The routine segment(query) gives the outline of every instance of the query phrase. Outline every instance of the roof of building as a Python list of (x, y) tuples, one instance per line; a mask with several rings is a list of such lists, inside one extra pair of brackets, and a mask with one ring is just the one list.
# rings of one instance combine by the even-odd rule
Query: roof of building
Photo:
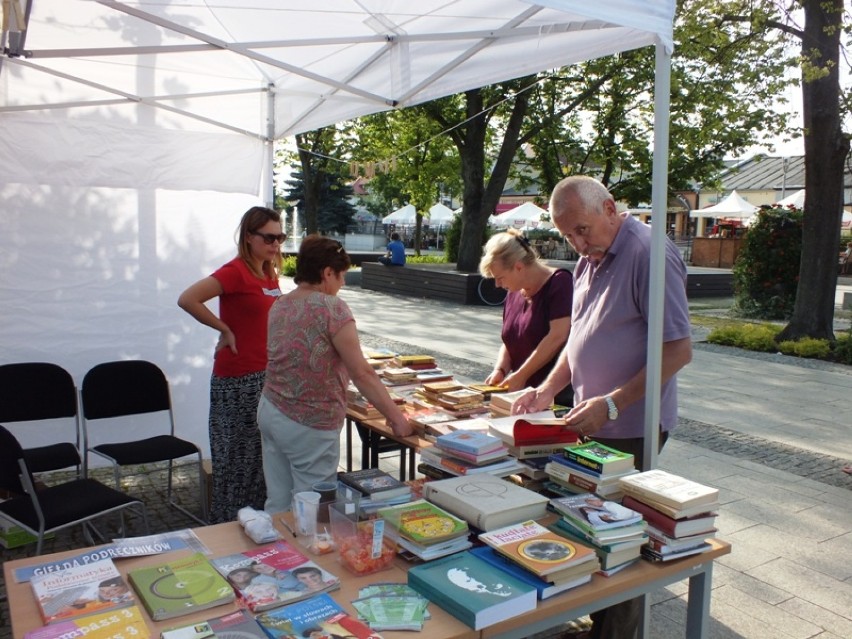
[(721, 174), (722, 190), (727, 191), (785, 190), (789, 192), (803, 188), (805, 184), (804, 156), (773, 157), (762, 155), (757, 155), (732, 165)]

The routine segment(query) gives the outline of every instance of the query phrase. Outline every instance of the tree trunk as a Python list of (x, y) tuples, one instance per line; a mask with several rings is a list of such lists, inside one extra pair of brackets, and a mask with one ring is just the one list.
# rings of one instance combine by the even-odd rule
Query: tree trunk
[(834, 302), (837, 279), (837, 258), (842, 210), (844, 163), (850, 147), (850, 140), (843, 135), (840, 112), (839, 55), (844, 0), (804, 0), (805, 23), (802, 50), (803, 58), (828, 72), (819, 77), (809, 77), (807, 68), (803, 68), (803, 84), (802, 88), (805, 160), (805, 190), (804, 221), (799, 281), (808, 284), (798, 287), (792, 318), (776, 339), (780, 340), (795, 340), (805, 337), (833, 339)]
[(301, 135), (297, 135), (296, 138), (302, 174), (304, 193), (304, 209), (303, 213), (305, 220), (305, 233), (308, 235), (316, 233), (318, 229), (317, 215), (318, 205), (319, 181), (315, 173), (312, 162), (313, 158), (312, 154), (306, 150), (310, 144), (306, 136)]

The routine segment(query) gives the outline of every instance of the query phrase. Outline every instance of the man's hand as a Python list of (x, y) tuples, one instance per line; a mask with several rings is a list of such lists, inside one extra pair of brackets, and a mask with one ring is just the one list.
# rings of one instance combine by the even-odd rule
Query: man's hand
[(542, 411), (550, 408), (553, 402), (553, 395), (545, 391), (540, 388), (536, 388), (529, 391), (518, 398), (514, 403), (512, 407), (512, 414), (516, 415)]
[(576, 432), (581, 436), (592, 435), (602, 428), (608, 419), (608, 407), (604, 397), (595, 397), (581, 402), (572, 408), (565, 417), (566, 425)]

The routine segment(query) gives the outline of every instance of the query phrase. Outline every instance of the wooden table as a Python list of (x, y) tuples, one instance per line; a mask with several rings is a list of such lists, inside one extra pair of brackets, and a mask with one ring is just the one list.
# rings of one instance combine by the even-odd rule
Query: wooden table
[(361, 458), (361, 468), (379, 468), (379, 455), (382, 440), (390, 440), (397, 443), (400, 447), (400, 465), (399, 480), (415, 479), (416, 465), (415, 453), (423, 447), (431, 446), (430, 442), (415, 435), (403, 437), (396, 435), (383, 418), (371, 419), (360, 418), (347, 411), (345, 427), (346, 431), (346, 467), (348, 472), (353, 471), (353, 425), (358, 431), (362, 441)]
[[(686, 635), (687, 639), (702, 639), (707, 638), (713, 561), (731, 551), (730, 544), (720, 540), (711, 540), (712, 549), (707, 552), (667, 563), (653, 563), (642, 561), (608, 578), (595, 575), (591, 583), (539, 602), (536, 610), (476, 632), (434, 604), (430, 605), (431, 618), (424, 627), (423, 635), (432, 639), (521, 639), (564, 622), (628, 599), (648, 595), (655, 590), (687, 578), (689, 582)], [(39, 615), (34, 597), (28, 583), (15, 583), (14, 572), (16, 568), (77, 555), (83, 551), (79, 549), (61, 553), (6, 562), (4, 569), (14, 639), (21, 639), (26, 632), (39, 626)], [(341, 578), (341, 589), (329, 594), (351, 614), (356, 614), (349, 603), (357, 597), (358, 588), (377, 581), (406, 582), (409, 564), (398, 558), (390, 569), (358, 578), (337, 562), (337, 553), (316, 557), (304, 551), (311, 559)], [(216, 557), (237, 552), (255, 546), (236, 522), (193, 529)], [(163, 629), (226, 614), (238, 607), (234, 603), (161, 622), (152, 622), (140, 606), (155, 639)], [(119, 569), (124, 575), (131, 568), (163, 562), (163, 555), (116, 560)], [(385, 639), (411, 639), (411, 632), (382, 631)], [(288, 541), (294, 540), (275, 517), (276, 525)], [(176, 551), (169, 556), (174, 557), (190, 551)]]

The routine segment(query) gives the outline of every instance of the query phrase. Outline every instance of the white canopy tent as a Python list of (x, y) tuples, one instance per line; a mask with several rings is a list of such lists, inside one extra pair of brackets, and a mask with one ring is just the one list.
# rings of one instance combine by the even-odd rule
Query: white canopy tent
[(412, 204), (407, 204), (381, 219), (383, 224), (412, 225), (416, 223), (416, 208)]
[(700, 209), (694, 210), (690, 212), (690, 217), (697, 218), (701, 217), (708, 218), (732, 218), (749, 219), (760, 208), (751, 204), (743, 198), (734, 190), (731, 194), (715, 205)]
[(518, 228), (526, 226), (535, 228), (539, 226), (542, 221), (542, 217), (549, 213), (540, 207), (531, 202), (525, 202), (497, 216), (492, 216), (489, 221), (492, 226), (499, 227), (514, 227)]
[(451, 223), (455, 215), (454, 211), (442, 203), (436, 203), (429, 209), (428, 216), (428, 223), (431, 225), (447, 225)]
[[(0, 204), (3, 228), (0, 238), (0, 341), (4, 361), (51, 361), (67, 367), (78, 382), (89, 367), (104, 360), (139, 357), (157, 361), (170, 376), (181, 434), (202, 444), (207, 440), (207, 390), (215, 335), (175, 307), (178, 292), (234, 255), (233, 232), (242, 212), (251, 205), (272, 200), (272, 140), (351, 118), (415, 104), (479, 86), (644, 46), (656, 46), (655, 132), (653, 200), (657, 217), (664, 214), (666, 197), (669, 73), (675, 0), (537, 0), (420, 0), (328, 0), (320, 4), (281, 0), (256, 0), (246, 5), (212, 4), (205, 0), (18, 0), (5, 4), (0, 63)], [(659, 384), (662, 287), (653, 286), (648, 384)], [(652, 276), (659, 283), (663, 276), (663, 232), (655, 237)], [(650, 385), (647, 420), (655, 423), (658, 395)]]
[(792, 206), (799, 209), (804, 208), (805, 194), (805, 189), (801, 189), (776, 202), (776, 206), (783, 206), (781, 207)]

